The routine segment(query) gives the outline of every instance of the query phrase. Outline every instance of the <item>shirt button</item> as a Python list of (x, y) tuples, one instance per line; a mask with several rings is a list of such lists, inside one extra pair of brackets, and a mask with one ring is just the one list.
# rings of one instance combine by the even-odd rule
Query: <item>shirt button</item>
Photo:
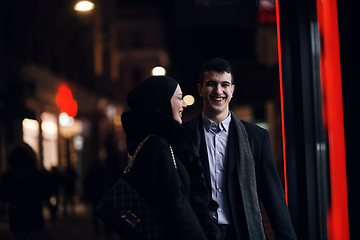
[(222, 192), (222, 189), (218, 189), (218, 192)]
[(220, 173), (220, 170), (215, 171), (218, 173)]
[(219, 208), (218, 207), (218, 211), (221, 211), (223, 209)]

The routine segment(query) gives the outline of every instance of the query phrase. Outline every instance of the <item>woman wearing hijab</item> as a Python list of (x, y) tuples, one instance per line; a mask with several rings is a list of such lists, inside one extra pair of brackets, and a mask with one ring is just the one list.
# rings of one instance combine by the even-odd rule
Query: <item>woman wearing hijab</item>
[(214, 202), (210, 200), (203, 173), (193, 142), (193, 137), (189, 130), (182, 125), (182, 113), (187, 104), (183, 103), (181, 88), (175, 80), (166, 76), (155, 76), (147, 79), (130, 91), (126, 100), (131, 110), (122, 114), (122, 122), (127, 137), (126, 139), (129, 155), (133, 156), (137, 147), (146, 137), (150, 135), (137, 155), (130, 172), (133, 186), (141, 192), (154, 207), (160, 222), (165, 230), (165, 236), (161, 239), (184, 240), (222, 239), (222, 231), (211, 215), (210, 207)]

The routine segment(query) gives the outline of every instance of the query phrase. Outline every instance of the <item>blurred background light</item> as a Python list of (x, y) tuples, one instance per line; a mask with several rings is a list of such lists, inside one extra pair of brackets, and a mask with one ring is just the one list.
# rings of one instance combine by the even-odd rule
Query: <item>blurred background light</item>
[(58, 131), (57, 127), (56, 123), (55, 123), (52, 121), (44, 121), (41, 123), (41, 127), (42, 131), (50, 134), (57, 134), (57, 129)]
[(61, 112), (67, 113), (68, 116), (75, 118), (77, 114), (78, 108), (78, 104), (76, 100), (73, 97), (71, 90), (64, 84), (63, 84), (59, 86), (58, 91), (56, 97), (56, 103), (58, 107), (59, 107)]
[(90, 11), (94, 9), (94, 4), (92, 2), (88, 1), (81, 1), (77, 3), (74, 8), (77, 11)]
[(69, 117), (67, 113), (61, 113), (59, 116), (59, 122), (60, 126), (72, 126), (74, 123), (74, 118), (70, 117)]
[(195, 98), (191, 95), (187, 95), (183, 97), (183, 101), (189, 106), (193, 105), (195, 101)]
[(113, 104), (108, 104), (104, 110), (107, 117), (111, 119), (115, 118), (116, 114), (116, 106)]
[(80, 135), (76, 135), (74, 138), (74, 145), (76, 150), (81, 150), (83, 149), (84, 137)]
[(155, 76), (165, 76), (166, 71), (163, 67), (159, 66), (158, 67), (154, 67), (152, 71), (152, 75)]
[(24, 128), (31, 130), (33, 130), (37, 131), (39, 129), (39, 125), (37, 121), (35, 120), (25, 118), (22, 123)]
[(25, 118), (22, 122), (23, 129), (23, 138), (24, 142), (28, 143), (34, 150), (38, 158), (39, 158), (39, 125), (37, 120)]

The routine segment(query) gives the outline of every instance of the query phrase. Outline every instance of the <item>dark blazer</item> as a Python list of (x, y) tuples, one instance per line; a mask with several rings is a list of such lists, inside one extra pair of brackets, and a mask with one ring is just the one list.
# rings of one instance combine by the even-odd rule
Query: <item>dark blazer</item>
[[(292, 226), (290, 217), (284, 195), (283, 187), (279, 178), (274, 162), (269, 136), (267, 131), (254, 124), (243, 121), (241, 121), (244, 125), (248, 136), (251, 150), (255, 164), (255, 172), (259, 199), (263, 204), (270, 221), (275, 234), (276, 239), (296, 239), (296, 235)], [(237, 118), (232, 112), (232, 119), (230, 126), (228, 145), (227, 171), (228, 181), (228, 188), (230, 204), (232, 211), (232, 216), (237, 235), (237, 240), (249, 239), (244, 212), (238, 179), (238, 174), (236, 170), (236, 156), (237, 137), (234, 130), (234, 123)], [(209, 188), (211, 188), (209, 167), (201, 113), (199, 113), (193, 120), (188, 123), (197, 135), (197, 144), (202, 164), (204, 168), (206, 180)]]

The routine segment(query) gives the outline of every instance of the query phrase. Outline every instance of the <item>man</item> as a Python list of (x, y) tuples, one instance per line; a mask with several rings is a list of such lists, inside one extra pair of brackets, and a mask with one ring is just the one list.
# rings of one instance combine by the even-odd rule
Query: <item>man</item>
[(229, 104), (235, 89), (233, 82), (231, 68), (229, 62), (220, 58), (213, 58), (206, 62), (201, 69), (198, 87), (199, 94), (203, 99), (203, 111), (188, 123), (197, 136), (197, 145), (204, 170), (208, 186), (212, 193), (212, 197), (219, 205), (214, 215), (219, 224), (223, 225), (226, 230), (226, 240), (239, 240), (247, 239), (258, 240), (267, 238), (264, 229), (259, 202), (262, 201), (274, 231), (276, 239), (297, 239), (292, 226), (290, 217), (284, 196), (283, 188), (275, 167), (268, 132), (254, 124), (239, 120), (229, 109)]

